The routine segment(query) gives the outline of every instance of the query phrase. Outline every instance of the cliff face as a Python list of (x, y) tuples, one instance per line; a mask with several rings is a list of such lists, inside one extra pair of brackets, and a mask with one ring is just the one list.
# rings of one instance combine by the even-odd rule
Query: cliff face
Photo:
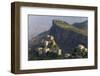
[(88, 39), (87, 34), (84, 30), (80, 30), (80, 29), (73, 26), (65, 22), (61, 21), (54, 20), (52, 26), (50, 30), (50, 34), (54, 36), (56, 41), (58, 45), (63, 51), (63, 52), (67, 52), (70, 53), (72, 49), (79, 45), (80, 44), (82, 44), (86, 47), (88, 47), (87, 43), (88, 45)]

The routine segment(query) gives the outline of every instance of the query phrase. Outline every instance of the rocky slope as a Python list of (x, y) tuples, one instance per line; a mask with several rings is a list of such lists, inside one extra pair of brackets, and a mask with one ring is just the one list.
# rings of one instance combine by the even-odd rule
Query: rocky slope
[(64, 53), (67, 52), (71, 52), (71, 50), (80, 44), (83, 44), (86, 48), (87, 46), (87, 38), (88, 40), (87, 36), (87, 32), (84, 30), (74, 27), (74, 26), (67, 23), (63, 21), (55, 20), (53, 20), (53, 24), (51, 25), (53, 25), (51, 29), (50, 30), (50, 34), (54, 36), (56, 40), (56, 41), (59, 46), (63, 51)]

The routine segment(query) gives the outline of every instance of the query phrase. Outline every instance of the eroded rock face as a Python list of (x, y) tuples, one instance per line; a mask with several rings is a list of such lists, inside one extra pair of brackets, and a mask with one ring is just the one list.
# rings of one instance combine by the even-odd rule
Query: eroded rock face
[[(83, 44), (87, 49), (88, 40), (88, 37), (83, 35), (83, 34), (76, 32), (73, 31), (68, 28), (69, 29), (60, 28), (55, 21), (54, 23), (53, 21), (53, 25), (51, 29), (50, 30), (50, 34), (52, 34), (55, 38), (58, 45), (63, 51), (64, 52), (69, 52), (70, 53), (72, 49), (79, 45), (79, 44)], [(67, 23), (67, 25), (68, 25), (68, 24)], [(62, 25), (61, 24), (61, 26), (62, 26)], [(70, 25), (69, 24), (69, 26), (70, 26)], [(74, 29), (74, 28), (73, 27), (73, 29)]]

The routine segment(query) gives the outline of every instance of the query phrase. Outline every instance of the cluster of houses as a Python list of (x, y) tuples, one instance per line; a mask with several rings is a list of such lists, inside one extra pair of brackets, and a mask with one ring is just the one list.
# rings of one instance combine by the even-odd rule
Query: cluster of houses
[(78, 46), (74, 48), (72, 53), (65, 53), (65, 56), (63, 57), (68, 58), (87, 58), (88, 54), (87, 56), (88, 52), (88, 50), (84, 45), (80, 44)]
[(53, 36), (51, 35), (47, 35), (47, 37), (46, 38), (41, 40), (41, 46), (36, 49), (39, 55), (41, 55), (49, 53), (54, 53), (58, 55), (58, 56), (62, 55), (62, 51), (57, 45)]
[(47, 35), (43, 40), (42, 38), (40, 45), (42, 46), (37, 47), (36, 50), (38, 53), (38, 55), (42, 56), (40, 55), (46, 55), (48, 53), (53, 53), (57, 55), (58, 56), (63, 56), (65, 58), (82, 58), (87, 57), (87, 54), (88, 50), (84, 45), (80, 44), (74, 49), (72, 53), (68, 53), (62, 54), (62, 51), (58, 46), (55, 41), (54, 36), (50, 35)]

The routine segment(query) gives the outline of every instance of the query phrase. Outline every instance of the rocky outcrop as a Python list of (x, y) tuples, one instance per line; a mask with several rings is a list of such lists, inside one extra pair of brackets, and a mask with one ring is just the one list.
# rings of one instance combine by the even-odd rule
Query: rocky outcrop
[(86, 47), (88, 47), (87, 44), (88, 43), (87, 40), (88, 39), (87, 34), (86, 35), (84, 31), (84, 33), (82, 32), (81, 31), (81, 30), (77, 28), (77, 31), (75, 27), (65, 22), (56, 20), (53, 20), (53, 22), (52, 26), (50, 30), (50, 34), (54, 36), (58, 45), (63, 51), (64, 53), (67, 52), (69, 53), (72, 52), (71, 50), (80, 44), (82, 44)]

